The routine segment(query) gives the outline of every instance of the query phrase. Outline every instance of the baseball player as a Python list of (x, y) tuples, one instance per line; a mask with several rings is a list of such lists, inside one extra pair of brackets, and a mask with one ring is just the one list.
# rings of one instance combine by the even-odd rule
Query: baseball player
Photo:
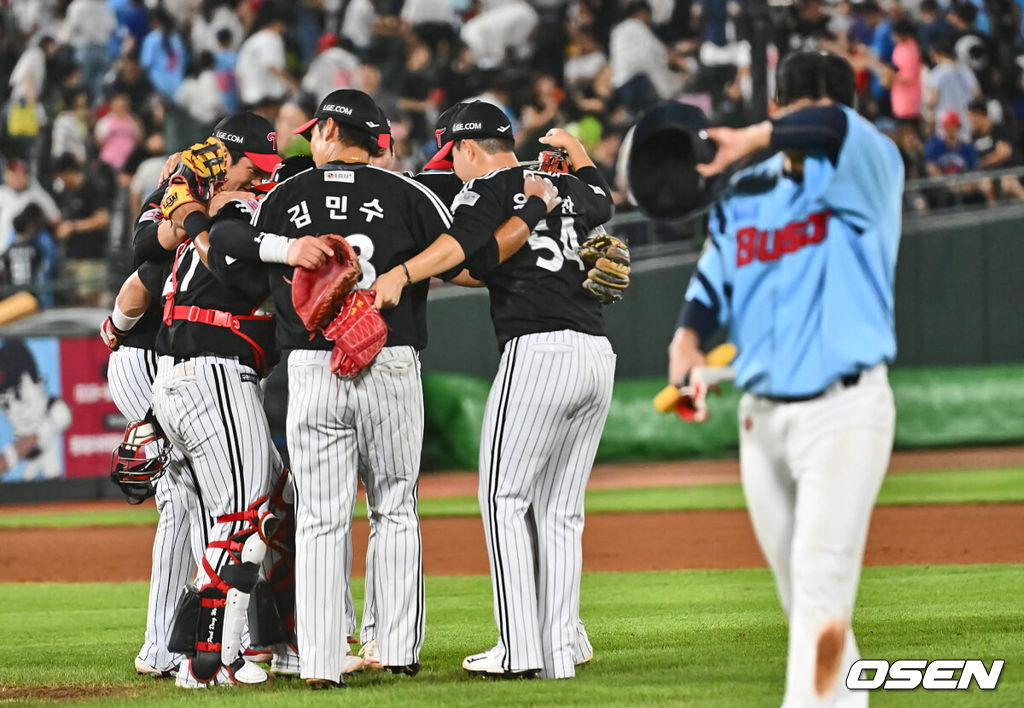
[[(172, 448), (165, 474), (155, 482), (155, 497), (159, 518), (154, 542), (145, 641), (134, 663), (138, 674), (168, 679), (181, 662), (181, 656), (167, 651), (167, 637), (178, 592), (189, 581), (207, 543), (202, 534), (190, 535), (190, 528), (202, 525), (188, 521), (190, 517), (201, 512), (194, 507), (196, 499), (194, 473), (187, 458), (179, 451)], [(161, 303), (155, 299), (140, 318), (128, 318), (115, 303), (112, 314), (105, 320), (101, 334), (106, 344), (112, 349), (108, 364), (108, 384), (114, 403), (128, 421), (141, 421), (149, 410), (153, 383), (157, 368), (155, 341), (161, 318)], [(185, 236), (185, 232), (163, 217), (159, 206), (167, 184), (166, 180), (144, 201), (133, 230), (133, 259), (135, 269), (148, 259), (163, 264), (169, 264), (174, 248)], [(250, 171), (237, 165), (226, 175), (228, 188), (242, 188)], [(223, 123), (231, 127), (233, 118), (227, 118)]]
[[(362, 91), (338, 90), (323, 99), (313, 120), (298, 130), (309, 133), (316, 167), (277, 186), (261, 204), (250, 231), (222, 241), (224, 249), (235, 257), (275, 263), (270, 279), (278, 315), (278, 345), (288, 353), (289, 386), (288, 439), (296, 490), (297, 617), (302, 676), (314, 689), (344, 686), (345, 640), (348, 633), (342, 599), (345, 576), (342, 548), (350, 532), (357, 467), (363, 465), (375, 545), (371, 558), (376, 638), (380, 665), (396, 673), (415, 674), (419, 669), (419, 652), (423, 638), (423, 577), (416, 493), (423, 424), (422, 395), (417, 351), (426, 345), (425, 311), (426, 285), (419, 286), (403, 303), (385, 314), (388, 327), (385, 346), (369, 366), (351, 379), (339, 379), (331, 370), (332, 350), (337, 347), (317, 333), (311, 337), (293, 302), (292, 271), (281, 266), (312, 233), (339, 233), (357, 254), (361, 273), (357, 288), (367, 288), (378, 275), (424, 249), (450, 226), (450, 213), (434, 194), (408, 177), (367, 164), (387, 146), (377, 105)], [(331, 251), (302, 256), (300, 265), (316, 268)]]
[(741, 477), (754, 530), (774, 576), (790, 628), (784, 706), (867, 705), (867, 694), (846, 691), (845, 676), (858, 655), (851, 620), (871, 511), (887, 467), (893, 440), (895, 412), (886, 367), (894, 359), (893, 282), (900, 231), (903, 166), (895, 145), (853, 110), (854, 78), (849, 64), (836, 56), (803, 51), (789, 56), (779, 68), (773, 119), (742, 129), (708, 129), (718, 149), (713, 161), (696, 168), (707, 177), (763, 149), (775, 155), (735, 175), (721, 202), (711, 210), (708, 245), (687, 288), (678, 328), (669, 349), (669, 380), (680, 385), (691, 368), (704, 362), (701, 350), (718, 328), (728, 326), (739, 353), (734, 363), (738, 385), (746, 390), (739, 407)]
[[(249, 595), (258, 579), (258, 570), (271, 544), (272, 518), (267, 511), (267, 497), (282, 468), (269, 436), (258, 379), (268, 371), (273, 357), (273, 321), (255, 310), (267, 293), (265, 272), (252, 272), (252, 266), (231, 261), (206, 247), (207, 232), (216, 228), (217, 219), (250, 217), (256, 206), (241, 200), (221, 209), (212, 225), (205, 206), (183, 177), (173, 177), (162, 198), (161, 212), (185, 230), (190, 240), (178, 246), (166, 283), (167, 267), (156, 261), (145, 262), (122, 288), (117, 304), (122, 316), (137, 319), (149, 301), (164, 298), (157, 347), (162, 356), (151, 403), (166, 436), (192, 463), (201, 526), (193, 532), (206, 540), (194, 590), (179, 602), (175, 624), (168, 642), (171, 648), (191, 654), (177, 676), (177, 685), (190, 688), (224, 683), (251, 684), (267, 681), (265, 670), (241, 658)], [(244, 187), (267, 174), (258, 165), (276, 161), (272, 125), (253, 114), (242, 114), (233, 122), (217, 126), (223, 143), (214, 142), (237, 179), (225, 186)], [(153, 298), (130, 298), (142, 283)], [(194, 164), (183, 155), (183, 163)]]
[[(402, 287), (433, 274), (431, 264), (442, 260), (455, 241), (476, 254), (456, 282), (484, 284), (490, 289), (492, 318), (503, 355), (486, 407), (481, 440), (479, 498), (489, 552), (498, 643), (492, 650), (467, 657), (462, 666), (472, 674), (508, 677), (543, 675), (552, 678), (573, 677), (576, 665), (593, 655), (578, 615), (584, 491), (610, 403), (616, 356), (605, 336), (601, 302), (589, 289), (589, 272), (580, 253), (580, 241), (613, 215), (609, 190), (578, 141), (563, 131), (552, 131), (545, 139), (550, 146), (567, 150), (576, 174), (547, 174), (560, 196), (560, 207), (548, 215), (543, 204), (523, 194), (527, 172), (513, 154), (512, 126), (502, 111), (489, 103), (476, 102), (463, 105), (452, 119), (450, 139), (455, 172), (467, 183), (453, 203), (452, 238), (383, 275), (374, 287), (384, 307), (400, 299)], [(514, 214), (533, 225), (527, 245), (501, 265), (493, 258), (493, 247), (477, 248), (472, 243)]]

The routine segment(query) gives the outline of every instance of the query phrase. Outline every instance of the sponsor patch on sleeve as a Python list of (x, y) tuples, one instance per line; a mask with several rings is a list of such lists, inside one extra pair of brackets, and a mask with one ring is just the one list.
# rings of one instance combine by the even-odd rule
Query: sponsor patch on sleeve
[(480, 194), (470, 190), (464, 190), (458, 194), (452, 202), (451, 211), (453, 212), (463, 205), (471, 207), (479, 200)]

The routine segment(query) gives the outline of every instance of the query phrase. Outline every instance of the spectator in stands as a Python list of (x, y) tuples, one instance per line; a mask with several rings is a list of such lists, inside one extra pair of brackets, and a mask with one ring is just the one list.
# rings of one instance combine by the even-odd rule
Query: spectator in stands
[(522, 124), (517, 137), (517, 152), (522, 159), (534, 159), (539, 152), (548, 149), (537, 140), (546, 134), (551, 128), (564, 124), (564, 118), (560, 112), (560, 106), (564, 93), (551, 76), (542, 75), (535, 78), (533, 82), (531, 100), (522, 107)]
[[(995, 124), (989, 116), (987, 102), (983, 99), (976, 99), (968, 106), (973, 138), (973, 146), (977, 155), (979, 169), (1003, 169), (1020, 166), (1021, 162), (1020, 156), (1014, 145), (1009, 131), (1002, 124)], [(1005, 175), (998, 180), (1000, 190), (1005, 196), (1024, 201), (1024, 189), (1019, 178), (1011, 175)], [(991, 178), (981, 181), (981, 188), (990, 203), (997, 201), (996, 184)]]
[(932, 48), (933, 68), (928, 72), (925, 82), (926, 99), (925, 104), (929, 112), (929, 123), (933, 122), (939, 117), (945, 116), (951, 111), (955, 112), (958, 116), (962, 131), (961, 138), (969, 141), (970, 135), (967, 118), (967, 107), (971, 100), (980, 95), (980, 88), (973, 72), (955, 59), (951, 43), (947, 40), (935, 44)]
[(62, 221), (58, 224), (56, 232), (57, 239), (63, 246), (66, 271), (75, 280), (77, 304), (85, 305), (101, 305), (109, 298), (106, 280), (106, 259), (110, 218), (107, 202), (93, 180), (87, 180), (82, 166), (71, 154), (58, 157), (54, 169), (58, 179), (57, 201), (62, 215)]
[(950, 41), (955, 37), (956, 33), (953, 27), (946, 21), (945, 14), (940, 7), (937, 0), (922, 0), (919, 8), (921, 19), (921, 25), (918, 36), (922, 57), (929, 61), (931, 56), (931, 49), (938, 44)]
[(134, 215), (138, 213), (142, 200), (156, 189), (160, 182), (160, 174), (168, 156), (165, 136), (162, 130), (156, 128), (146, 138), (144, 142), (129, 157), (119, 177), (119, 182), (129, 187), (129, 206), (128, 213)]
[(672, 98), (682, 90), (683, 77), (672, 70), (673, 63), (669, 51), (651, 30), (651, 9), (646, 0), (632, 0), (626, 10), (626, 18), (612, 30), (610, 41), (610, 57), (612, 72), (612, 81), (617, 97), (630, 111), (635, 113), (663, 99)]
[(495, 69), (508, 62), (521, 61), (529, 57), (532, 52), (532, 36), (540, 18), (537, 11), (524, 0), (506, 0), (502, 2), (486, 4), (480, 13), (465, 23), (461, 31), (461, 39), (470, 49), (477, 67), (483, 69)]
[(212, 127), (219, 119), (228, 113), (214, 67), (214, 56), (208, 51), (202, 51), (179, 88), (175, 98), (176, 103), (201, 125)]
[(127, 94), (130, 98), (132, 112), (139, 116), (147, 113), (153, 94), (153, 88), (140, 65), (137, 53), (129, 51), (118, 60), (116, 71), (113, 78), (109, 80), (105, 87), (105, 95), (109, 98), (118, 93)]
[(193, 18), (191, 27), (190, 42), (191, 48), (194, 53), (205, 51), (215, 52), (222, 48), (236, 53), (246, 32), (233, 3), (222, 0), (202, 0), (198, 11)]
[(417, 144), (425, 141), (433, 135), (434, 119), (436, 115), (436, 107), (430, 99), (436, 85), (435, 74), (430, 66), (431, 53), (426, 44), (415, 40), (408, 48), (405, 69), (399, 88), (398, 106), (406, 115), (410, 122), (410, 140)]
[(149, 11), (144, 0), (110, 0), (109, 4), (115, 15), (119, 26), (123, 28), (132, 39), (134, 46), (139, 47), (149, 31), (149, 21), (148, 17)]
[(90, 94), (92, 101), (96, 103), (100, 102), (103, 77), (110, 63), (108, 49), (111, 38), (117, 27), (116, 17), (105, 0), (73, 0), (67, 7), (62, 35), (66, 42), (74, 48), (76, 61), (82, 70), (82, 82)]
[(447, 0), (405, 0), (401, 12), (401, 17), (412, 29), (415, 34), (430, 47), (431, 51), (436, 53), (446, 46), (450, 49), (455, 41), (455, 28), (457, 20), (451, 3)]
[(336, 89), (347, 88), (361, 89), (361, 60), (350, 48), (339, 46), (338, 36), (332, 33), (324, 33), (318, 43), (318, 54), (312, 61), (301, 82), (301, 89), (319, 99)]
[(311, 94), (301, 95), (284, 103), (278, 113), (275, 125), (278, 152), (283, 158), (302, 154), (306, 155), (311, 154), (309, 141), (303, 136), (294, 134), (293, 130), (308, 122), (313, 116), (319, 101)]
[(36, 41), (32, 41), (19, 58), (12, 71), (9, 80), (11, 91), (10, 95), (12, 102), (19, 102), (25, 104), (34, 104), (42, 100), (44, 87), (47, 76), (47, 62), (55, 55), (57, 47), (55, 39), (49, 35), (43, 35)]
[(57, 204), (47, 191), (30, 175), (27, 163), (19, 159), (7, 160), (3, 176), (3, 183), (0, 187), (0, 248), (6, 246), (11, 231), (14, 217), (22, 212), (31, 204), (38, 206), (48, 221), (52, 223), (57, 222), (61, 216)]
[(916, 32), (913, 23), (908, 19), (902, 18), (893, 25), (893, 36), (896, 42), (892, 54), (892, 65), (895, 69), (890, 81), (890, 98), (893, 117), (904, 124), (909, 122), (918, 125), (921, 116), (922, 84), (921, 80), (922, 66), (921, 57), (915, 37)]
[(30, 203), (14, 218), (10, 233), (4, 235), (4, 250), (0, 258), (0, 297), (6, 297), (20, 291), (32, 290), (42, 307), (50, 307), (53, 303), (52, 291), (47, 287), (52, 281), (57, 261), (57, 251), (53, 238), (49, 232), (47, 219), (38, 204)]
[(286, 17), (276, 3), (267, 2), (260, 7), (257, 29), (240, 47), (236, 72), (236, 77), (240, 98), (243, 106), (250, 108), (271, 102), (282, 103), (289, 93), (298, 90), (298, 84), (287, 71), (284, 40), (283, 35), (286, 29)]
[(117, 94), (110, 100), (108, 113), (97, 121), (95, 131), (96, 142), (99, 147), (99, 160), (115, 171), (120, 171), (142, 137), (142, 130), (138, 120), (131, 112), (129, 97), (125, 94)]
[[(932, 137), (925, 146), (925, 164), (929, 177), (939, 177), (962, 174), (976, 169), (978, 165), (977, 152), (972, 144), (961, 140), (960, 135), (962, 128), (960, 116), (955, 110), (947, 110), (940, 122), (941, 133)], [(932, 207), (951, 206), (955, 203), (954, 195), (959, 195), (964, 202), (973, 202), (982, 201), (984, 197), (976, 183), (955, 183), (946, 188), (929, 190), (926, 196)]]
[(147, 35), (141, 46), (139, 61), (150, 83), (167, 99), (173, 99), (184, 78), (188, 57), (181, 37), (175, 30), (171, 16), (160, 6), (151, 13), (150, 18), (151, 31)]
[(88, 157), (89, 139), (91, 132), (91, 114), (87, 92), (83, 89), (78, 89), (70, 93), (66, 101), (66, 108), (57, 115), (53, 123), (51, 139), (51, 159), (63, 154), (72, 154), (83, 164)]
[(223, 105), (231, 112), (237, 112), (241, 105), (237, 90), (236, 71), (238, 56), (237, 52), (233, 47), (233, 35), (230, 30), (221, 28), (216, 35), (216, 46), (213, 51), (214, 63), (214, 69)]

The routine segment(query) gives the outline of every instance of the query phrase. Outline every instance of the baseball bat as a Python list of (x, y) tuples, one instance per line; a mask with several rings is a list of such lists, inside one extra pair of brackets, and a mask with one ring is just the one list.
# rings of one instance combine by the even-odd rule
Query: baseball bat
[[(737, 350), (735, 345), (729, 341), (712, 349), (705, 358), (706, 364), (702, 368), (702, 380), (708, 385), (735, 378), (735, 372), (729, 365), (735, 357)], [(661, 391), (654, 397), (653, 402), (655, 409), (662, 413), (667, 413), (673, 411), (679, 398), (684, 395), (690, 395), (685, 383), (681, 387), (670, 384)]]

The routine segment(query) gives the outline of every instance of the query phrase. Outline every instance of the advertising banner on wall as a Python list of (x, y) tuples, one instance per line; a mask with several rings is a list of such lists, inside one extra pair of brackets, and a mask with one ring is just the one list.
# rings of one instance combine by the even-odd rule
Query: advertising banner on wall
[(106, 371), (109, 352), (98, 338), (69, 338), (32, 337), (0, 339), (0, 482), (19, 482), (103, 476), (109, 474), (110, 451), (121, 441), (125, 422), (112, 402), (106, 382)]

